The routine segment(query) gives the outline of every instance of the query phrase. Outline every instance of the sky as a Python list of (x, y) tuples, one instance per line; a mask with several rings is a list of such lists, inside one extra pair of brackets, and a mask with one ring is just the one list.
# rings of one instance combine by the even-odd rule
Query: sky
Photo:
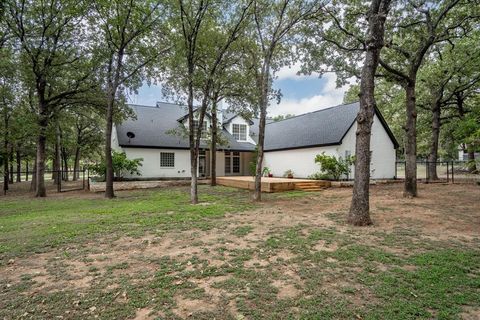
[[(300, 65), (294, 65), (290, 68), (286, 67), (279, 71), (273, 85), (277, 89), (281, 89), (282, 97), (279, 105), (273, 100), (268, 109), (268, 116), (272, 116), (290, 114), (298, 115), (325, 108), (337, 105), (342, 103), (343, 97), (349, 86), (336, 88), (335, 75), (330, 73), (325, 75), (321, 78), (317, 75), (297, 75)], [(168, 101), (162, 94), (160, 85), (155, 85), (149, 86), (145, 84), (139, 90), (137, 95), (133, 95), (129, 99), (131, 103), (154, 106), (157, 101)]]

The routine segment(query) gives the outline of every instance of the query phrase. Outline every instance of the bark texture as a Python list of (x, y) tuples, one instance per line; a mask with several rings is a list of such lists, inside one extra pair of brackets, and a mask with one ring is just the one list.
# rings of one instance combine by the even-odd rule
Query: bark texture
[(45, 179), (44, 178), (45, 171), (46, 151), (46, 134), (48, 123), (47, 107), (40, 101), (39, 106), (40, 113), (38, 118), (39, 132), (37, 142), (36, 164), (35, 183), (36, 184), (35, 189), (36, 193), (36, 197), (46, 197)]
[(114, 175), (112, 155), (111, 148), (111, 142), (113, 122), (113, 110), (114, 98), (110, 97), (107, 107), (106, 121), (105, 140), (105, 154), (106, 170), (105, 177), (106, 181), (105, 198), (114, 198), (114, 188), (113, 190)]
[(390, 0), (373, 0), (371, 4), (368, 19), (369, 25), (366, 44), (367, 49), (364, 64), (362, 71), (360, 87), (360, 108), (357, 118), (356, 145), (355, 157), (356, 156), (353, 192), (352, 200), (347, 220), (351, 224), (358, 226), (363, 226), (372, 224), (369, 212), (370, 155), (370, 148), (371, 130), (376, 107), (376, 103), (374, 95), (375, 87), (375, 75), (379, 62), (380, 52), (384, 44), (384, 26), (389, 6)]
[(417, 197), (417, 162), (416, 164), (417, 146), (416, 140), (417, 136), (416, 127), (417, 118), (416, 103), (415, 82), (411, 81), (405, 88), (406, 94), (406, 112), (407, 114), (405, 128), (406, 134), (405, 157), (406, 165), (405, 172), (404, 195), (406, 197)]
[(16, 168), (17, 172), (16, 177), (16, 182), (21, 182), (21, 153), (18, 147), (17, 146), (16, 153)]
[(438, 180), (437, 166), (438, 156), (438, 151), (440, 131), (441, 121), (441, 107), (440, 102), (436, 98), (432, 106), (432, 115), (431, 126), (432, 132), (430, 146), (430, 152), (428, 158), (428, 176), (429, 180)]
[(216, 158), (217, 130), (217, 121), (218, 123), (217, 114), (217, 103), (214, 98), (214, 100), (212, 103), (211, 122), (212, 120), (211, 129), (211, 170), (210, 174), (211, 178), (211, 186), (216, 186)]
[(270, 88), (270, 65), (273, 54), (273, 46), (270, 51), (266, 56), (264, 62), (261, 75), (260, 87), (261, 89), (259, 99), (260, 112), (259, 127), (257, 150), (256, 168), (255, 175), (255, 189), (253, 195), (253, 201), (261, 201), (261, 187), (262, 169), (264, 154), (264, 150), (265, 130), (266, 120), (268, 101), (268, 96)]
[(7, 114), (5, 114), (4, 117), (5, 130), (4, 139), (3, 161), (4, 173), (3, 190), (5, 195), (9, 188), (8, 186), (9, 172), (8, 150), (9, 140), (8, 142), (9, 136), (9, 118)]

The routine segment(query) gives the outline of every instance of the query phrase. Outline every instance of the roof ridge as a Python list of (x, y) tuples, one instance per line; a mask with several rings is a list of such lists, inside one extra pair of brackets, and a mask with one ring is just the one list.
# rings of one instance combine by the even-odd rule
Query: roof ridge
[(358, 101), (354, 101), (356, 102), (344, 103), (322, 109), (316, 110), (302, 114), (294, 116), (280, 120), (269, 122), (271, 123), (266, 123), (266, 125), (274, 124), (293, 119), (307, 115), (314, 113), (320, 112), (343, 106), (350, 105), (360, 102)]
[(158, 108), (155, 106), (150, 106), (138, 104), (129, 103), (128, 105), (127, 103), (128, 106), (133, 107), (133, 106), (136, 107), (153, 108)]

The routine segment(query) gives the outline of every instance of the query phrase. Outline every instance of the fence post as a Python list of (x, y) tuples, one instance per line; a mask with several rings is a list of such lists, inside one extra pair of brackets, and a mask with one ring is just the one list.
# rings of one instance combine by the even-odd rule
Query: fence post
[(83, 167), (83, 174), (82, 181), (83, 179), (82, 184), (82, 189), (85, 190), (85, 167)]

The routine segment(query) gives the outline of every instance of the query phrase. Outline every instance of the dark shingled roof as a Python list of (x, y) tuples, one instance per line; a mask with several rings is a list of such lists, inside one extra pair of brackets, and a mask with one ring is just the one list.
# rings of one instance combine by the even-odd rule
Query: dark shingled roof
[[(320, 110), (275, 122), (267, 121), (265, 136), (265, 151), (285, 150), (309, 147), (336, 145), (341, 144), (344, 137), (355, 121), (359, 108), (359, 103), (357, 102)], [(136, 105), (130, 105), (136, 115), (137, 119), (129, 119), (117, 126), (117, 133), (120, 147), (166, 148), (189, 149), (188, 139), (170, 132), (180, 128), (180, 123), (177, 119), (182, 119), (188, 111), (185, 106), (167, 103), (157, 103), (157, 107), (152, 107)], [(237, 142), (230, 133), (223, 129), (222, 134), (228, 141), (228, 146), (218, 148), (236, 151), (251, 151), (255, 150), (255, 145), (247, 142)], [(398, 143), (389, 128), (380, 112), (376, 110), (377, 115), (396, 148), (398, 147)], [(250, 134), (253, 140), (257, 143), (258, 135), (258, 119), (252, 119), (252, 125), (250, 129)], [(229, 112), (224, 114), (224, 121), (228, 122), (233, 115)], [(128, 131), (134, 133), (135, 137), (130, 139), (127, 135)], [(209, 148), (205, 143), (201, 148)]]
[[(172, 131), (180, 129), (181, 125), (178, 120), (188, 113), (188, 109), (184, 106), (167, 103), (157, 103), (156, 107), (136, 105), (129, 105), (136, 115), (136, 119), (128, 119), (121, 124), (116, 126), (119, 144), (121, 147), (166, 148), (189, 149), (188, 139), (176, 134), (171, 134)], [(230, 133), (223, 129), (222, 135), (228, 140), (228, 146), (224, 147), (219, 146), (219, 149), (226, 149), (236, 151), (253, 151), (256, 145), (246, 142), (237, 142)], [(134, 133), (135, 137), (130, 139), (127, 135), (128, 131)], [(206, 144), (201, 147), (207, 148)]]
[[(320, 110), (297, 116), (283, 120), (267, 124), (265, 132), (265, 151), (284, 150), (309, 147), (336, 145), (341, 144), (343, 138), (351, 127), (356, 119), (357, 114), (359, 110), (359, 102), (349, 104), (341, 105)], [(398, 144), (379, 111), (376, 109), (376, 113), (396, 147)]]

